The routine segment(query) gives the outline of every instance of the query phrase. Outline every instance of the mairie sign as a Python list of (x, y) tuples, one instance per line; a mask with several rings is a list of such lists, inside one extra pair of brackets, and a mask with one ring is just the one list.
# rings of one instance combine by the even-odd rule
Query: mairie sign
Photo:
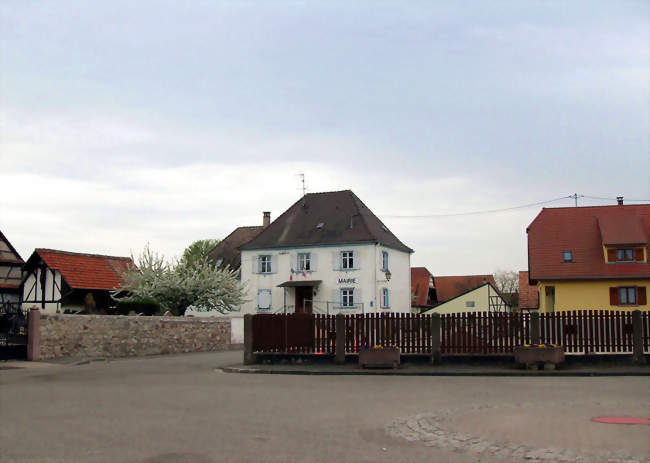
[(357, 278), (338, 278), (338, 284), (357, 284)]

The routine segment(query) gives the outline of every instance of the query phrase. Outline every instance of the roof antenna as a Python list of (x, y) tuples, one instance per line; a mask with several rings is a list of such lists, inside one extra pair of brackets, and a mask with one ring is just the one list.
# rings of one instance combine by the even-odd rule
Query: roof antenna
[(307, 188), (306, 186), (305, 179), (305, 174), (303, 173), (299, 173), (298, 176), (300, 176), (301, 179), (303, 198), (306, 194)]

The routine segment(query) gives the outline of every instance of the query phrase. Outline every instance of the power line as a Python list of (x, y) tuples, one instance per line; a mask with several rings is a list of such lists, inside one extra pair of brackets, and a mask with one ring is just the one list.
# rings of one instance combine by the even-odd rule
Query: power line
[(382, 217), (389, 218), (426, 218), (449, 217), (486, 214), (495, 213), (525, 208), (547, 204), (575, 197), (573, 195), (569, 195), (553, 199), (538, 202), (515, 206), (504, 208), (479, 211), (463, 212), (459, 213), (439, 214), (413, 215), (382, 215)]
[[(618, 198), (599, 197), (597, 196), (582, 195), (582, 197), (590, 199), (602, 200), (611, 201), (617, 201)], [(624, 198), (624, 201), (641, 202), (650, 202), (650, 199), (634, 199)]]
[[(574, 194), (553, 199), (532, 203), (504, 208), (479, 211), (463, 212), (458, 213), (438, 214), (412, 215), (382, 215), (382, 217), (389, 218), (429, 218), (450, 217), (487, 214), (503, 212), (548, 204), (567, 199), (574, 199), (576, 207), (578, 206), (577, 202), (579, 198), (583, 198), (610, 201), (617, 201), (619, 198), (613, 198), (594, 196), (585, 195), (574, 193)], [(631, 199), (625, 198), (625, 201), (636, 202), (650, 202), (650, 199)]]

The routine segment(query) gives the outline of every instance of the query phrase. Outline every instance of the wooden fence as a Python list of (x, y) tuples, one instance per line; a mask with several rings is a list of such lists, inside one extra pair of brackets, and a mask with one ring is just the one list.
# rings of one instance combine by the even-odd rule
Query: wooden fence
[[(515, 346), (537, 342), (563, 345), (567, 354), (596, 353), (631, 353), (633, 349), (633, 325), (631, 312), (585, 310), (581, 311), (543, 314), (515, 313), (478, 313), (440, 314), (440, 352), (444, 355), (469, 354), (511, 354)], [(336, 316), (320, 314), (260, 314), (253, 316), (253, 351), (275, 353), (335, 354), (336, 349)], [(379, 345), (400, 347), (403, 354), (431, 354), (433, 347), (433, 315), (398, 313), (371, 313), (344, 315), (345, 353), (356, 353), (359, 348)], [(643, 346), (646, 353), (649, 349), (650, 337), (650, 318), (647, 311), (641, 313)]]

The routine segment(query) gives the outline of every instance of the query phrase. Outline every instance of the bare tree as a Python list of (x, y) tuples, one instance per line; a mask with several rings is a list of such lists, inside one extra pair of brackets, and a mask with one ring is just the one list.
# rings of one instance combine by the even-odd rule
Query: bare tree
[(494, 272), (494, 277), (497, 288), (508, 302), (512, 305), (518, 305), (519, 276), (517, 271), (500, 269)]

